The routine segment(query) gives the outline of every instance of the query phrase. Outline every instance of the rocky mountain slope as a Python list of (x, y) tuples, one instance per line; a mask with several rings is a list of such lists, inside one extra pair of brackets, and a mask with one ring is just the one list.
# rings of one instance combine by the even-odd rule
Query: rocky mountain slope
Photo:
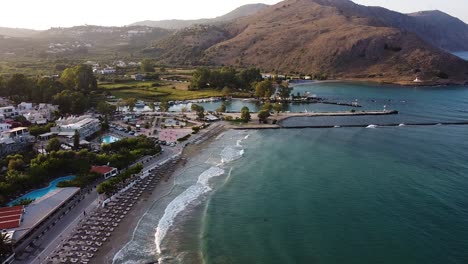
[[(368, 79), (396, 83), (411, 83), (417, 77), (429, 83), (467, 82), (468, 67), (467, 62), (447, 53), (425, 41), (417, 34), (396, 25), (398, 21), (393, 21), (391, 17), (409, 17), (384, 9), (357, 5), (347, 0), (287, 0), (262, 10), (255, 14), (217, 27), (215, 31), (207, 27), (202, 30), (185, 29), (176, 33), (169, 38), (155, 45), (153, 49), (159, 51), (154, 55), (163, 62), (174, 64), (185, 64), (226, 65), (243, 67), (256, 66), (266, 71), (297, 72), (308, 74), (326, 74), (335, 78), (358, 79)], [(181, 56), (177, 51), (197, 50), (193, 55)]]
[(222, 16), (211, 19), (184, 20), (176, 20), (178, 19), (167, 20), (153, 21), (149, 20), (133, 23), (132, 25), (146, 26), (163, 28), (168, 29), (182, 29), (193, 25), (202, 24), (212, 24), (234, 20), (241, 17), (252, 15), (265, 8), (269, 5), (261, 4), (249, 4), (240, 7)]

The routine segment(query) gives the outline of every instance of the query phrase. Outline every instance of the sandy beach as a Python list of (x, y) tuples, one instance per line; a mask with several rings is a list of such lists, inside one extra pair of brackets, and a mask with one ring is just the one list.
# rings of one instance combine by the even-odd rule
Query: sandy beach
[[(214, 140), (218, 134), (222, 133), (225, 130), (215, 131), (217, 132), (211, 135), (211, 130), (205, 133), (210, 133), (210, 137), (204, 141), (198, 144), (191, 144), (184, 148), (181, 158), (178, 163), (171, 167), (164, 177), (156, 186), (153, 190), (144, 191), (138, 202), (114, 231), (108, 242), (103, 245), (92, 260), (91, 263), (112, 263), (116, 253), (125, 246), (128, 242), (132, 240), (134, 231), (138, 226), (139, 221), (145, 214), (151, 208), (160, 200), (169, 194), (170, 194), (174, 185), (175, 177), (173, 176), (177, 175), (183, 170), (186, 163)], [(147, 234), (151, 236), (155, 234)]]

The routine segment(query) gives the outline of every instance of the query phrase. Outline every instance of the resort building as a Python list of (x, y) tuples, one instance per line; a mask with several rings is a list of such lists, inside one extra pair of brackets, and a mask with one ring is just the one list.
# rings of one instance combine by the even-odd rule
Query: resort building
[(11, 124), (5, 123), (0, 123), (0, 133), (2, 133), (10, 130), (11, 128)]
[(4, 118), (13, 118), (17, 116), (18, 116), (18, 112), (14, 106), (8, 106), (4, 107), (0, 107), (0, 115), (3, 115)]
[(15, 253), (21, 252), (27, 247), (31, 245), (31, 242), (40, 238), (54, 225), (77, 203), (80, 188), (71, 187), (69, 188), (59, 188), (42, 197), (38, 197), (34, 202), (27, 206), (17, 206), (0, 208), (0, 232), (6, 234), (13, 241)]
[(58, 106), (50, 104), (46, 104), (42, 103), (35, 106), (31, 103), (22, 102), (24, 103), (19, 104), (17, 108), (18, 113), (26, 118), (30, 122), (33, 124), (45, 124), (48, 122), (54, 120), (55, 112), (58, 111)]
[(19, 152), (32, 145), (34, 141), (34, 137), (30, 135), (28, 129), (25, 127), (19, 127), (17, 128), (11, 129), (7, 131), (2, 133), (0, 137), (0, 157)]
[(18, 113), (19, 112), (29, 111), (33, 109), (33, 104), (31, 103), (21, 102), (23, 103), (18, 104), (17, 109)]
[(100, 174), (106, 179), (116, 176), (118, 173), (118, 172), (117, 168), (115, 168), (107, 166), (92, 166), (91, 170), (89, 171)]
[(46, 117), (42, 114), (36, 111), (32, 112), (29, 112), (22, 115), (31, 123), (34, 124), (42, 125), (43, 124), (47, 124), (48, 121)]
[(75, 116), (67, 118), (61, 118), (56, 121), (56, 127), (51, 128), (51, 132), (58, 133), (59, 137), (60, 136), (72, 137), (77, 130), (81, 138), (86, 138), (91, 136), (100, 130), (101, 126), (99, 120), (88, 115), (80, 116), (75, 117)]

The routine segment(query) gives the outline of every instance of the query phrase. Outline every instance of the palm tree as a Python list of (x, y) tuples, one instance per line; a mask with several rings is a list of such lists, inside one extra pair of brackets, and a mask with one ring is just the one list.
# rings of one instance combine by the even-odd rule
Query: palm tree
[(12, 242), (8, 235), (5, 233), (0, 233), (0, 259), (2, 259), (9, 256), (12, 252)]

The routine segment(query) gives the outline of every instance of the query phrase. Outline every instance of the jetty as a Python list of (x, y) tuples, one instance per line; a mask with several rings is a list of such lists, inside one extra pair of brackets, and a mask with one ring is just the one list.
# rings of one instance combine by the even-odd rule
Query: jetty
[[(383, 110), (381, 111), (354, 111), (322, 112), (304, 112), (286, 113), (282, 113), (278, 115), (273, 115), (269, 118), (272, 120), (276, 120), (276, 124), (266, 124), (260, 123), (255, 113), (251, 113), (252, 118), (251, 122), (247, 123), (241, 123), (233, 125), (227, 125), (227, 128), (236, 129), (276, 129), (283, 128), (282, 123), (284, 120), (295, 117), (315, 117), (338, 116), (364, 116), (387, 115), (395, 115), (399, 113), (398, 111), (394, 110)], [(233, 117), (233, 119), (240, 118), (240, 113), (227, 113), (224, 115), (228, 115)]]

